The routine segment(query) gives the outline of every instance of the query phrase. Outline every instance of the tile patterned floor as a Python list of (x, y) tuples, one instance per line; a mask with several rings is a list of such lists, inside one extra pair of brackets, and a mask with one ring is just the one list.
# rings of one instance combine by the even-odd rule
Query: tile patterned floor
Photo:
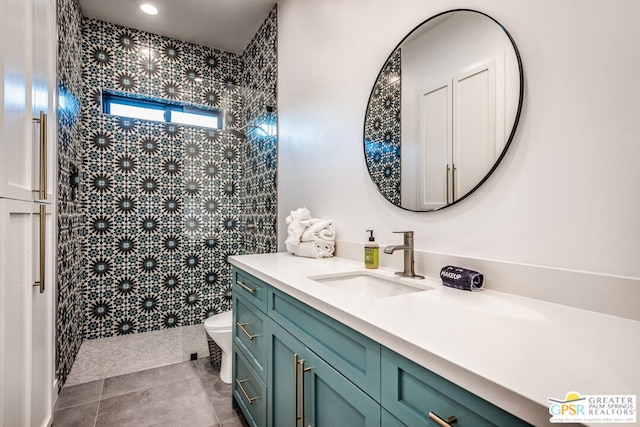
[(63, 387), (56, 403), (52, 427), (129, 427), (159, 426), (220, 427), (247, 427), (247, 423), (241, 414), (232, 408), (231, 386), (222, 382), (217, 369), (212, 368), (208, 358), (202, 358), (195, 361), (183, 362), (136, 372)]

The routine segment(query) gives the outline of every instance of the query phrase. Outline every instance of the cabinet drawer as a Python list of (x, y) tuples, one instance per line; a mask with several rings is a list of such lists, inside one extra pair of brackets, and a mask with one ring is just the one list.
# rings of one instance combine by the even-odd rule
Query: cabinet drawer
[(234, 350), (233, 355), (233, 383), (232, 385), (233, 395), (236, 401), (241, 408), (249, 424), (254, 427), (261, 427), (266, 426), (267, 398), (267, 389), (265, 384), (240, 352)]
[(276, 289), (270, 288), (268, 292), (269, 303), (268, 312), (270, 317), (302, 342), (335, 369), (350, 380), (378, 402), (380, 398), (380, 345), (376, 342)]
[(264, 312), (266, 312), (267, 300), (267, 293), (268, 285), (260, 280), (245, 272), (234, 267), (233, 270), (233, 285), (232, 292), (237, 295), (241, 295), (247, 298), (247, 300)]
[(234, 296), (233, 301), (233, 341), (234, 347), (240, 350), (250, 362), (262, 379), (266, 379), (266, 362), (267, 348), (264, 333), (264, 326), (266, 315), (250, 303), (246, 298)]
[(455, 416), (457, 420), (454, 425), (458, 427), (506, 426), (528, 426), (529, 424), (510, 414), (477, 396), (390, 350), (383, 347), (381, 367), (382, 375), (381, 382), (381, 405), (403, 423), (409, 426), (420, 425), (437, 426), (436, 422), (429, 420), (429, 412), (433, 412), (442, 418)]

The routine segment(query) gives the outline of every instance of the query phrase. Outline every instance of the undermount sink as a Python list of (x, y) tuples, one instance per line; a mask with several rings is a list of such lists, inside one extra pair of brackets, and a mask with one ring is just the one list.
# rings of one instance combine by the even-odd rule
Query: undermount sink
[(348, 272), (347, 273), (310, 277), (308, 278), (321, 284), (355, 296), (371, 299), (376, 299), (392, 297), (412, 293), (421, 292), (434, 289), (426, 285), (409, 283), (406, 279), (382, 277), (366, 271)]

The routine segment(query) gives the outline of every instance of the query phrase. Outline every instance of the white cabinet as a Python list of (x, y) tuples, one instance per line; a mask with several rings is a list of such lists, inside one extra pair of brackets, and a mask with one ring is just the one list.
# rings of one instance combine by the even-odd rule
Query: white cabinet
[(54, 320), (56, 232), (55, 227), (57, 142), (56, 133), (56, 0), (0, 0), (0, 137), (0, 427), (45, 426), (50, 424), (55, 393), (54, 346)]
[[(55, 61), (56, 55), (55, 4), (54, 0), (1, 0), (0, 27), (0, 78), (3, 83), (0, 89), (0, 197), (22, 200), (37, 200), (52, 203), (54, 199), (56, 170), (56, 149), (55, 92), (56, 82)], [(44, 193), (33, 191), (42, 189)]]
[(54, 286), (54, 236), (53, 205), (6, 199), (0, 199), (0, 315), (0, 407), (0, 426), (9, 427), (46, 425), (50, 421), (53, 402), (53, 366), (54, 344), (53, 326)]

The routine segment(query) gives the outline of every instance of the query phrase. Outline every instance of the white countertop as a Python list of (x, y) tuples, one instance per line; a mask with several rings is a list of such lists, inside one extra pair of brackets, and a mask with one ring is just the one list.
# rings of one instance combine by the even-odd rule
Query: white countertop
[[(313, 281), (307, 277), (366, 270), (362, 263), (340, 258), (318, 259), (300, 258), (287, 253), (229, 256), (230, 263), (240, 268), (468, 390), (537, 426), (549, 424), (549, 398), (563, 399), (568, 392), (574, 391), (584, 395), (640, 395), (640, 322), (623, 318), (484, 289), (476, 293), (443, 287), (439, 279), (407, 280), (415, 285), (432, 288), (427, 291), (380, 299), (363, 299)], [(394, 278), (393, 270), (381, 268), (373, 271), (377, 275)]]

